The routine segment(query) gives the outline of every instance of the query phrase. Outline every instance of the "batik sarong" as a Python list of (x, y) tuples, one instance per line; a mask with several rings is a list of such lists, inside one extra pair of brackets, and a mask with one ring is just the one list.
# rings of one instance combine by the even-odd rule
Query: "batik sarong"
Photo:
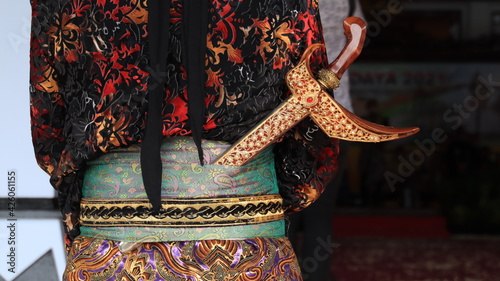
[[(204, 224), (187, 227), (149, 224), (148, 219), (141, 225), (125, 224), (116, 209), (124, 209), (123, 216), (128, 218), (140, 208), (123, 208), (123, 202), (142, 202), (147, 198), (142, 181), (138, 146), (118, 149), (89, 162), (84, 180), (81, 222), (82, 235), (75, 240), (68, 255), (68, 262), (64, 277), (65, 281), (106, 281), (187, 280), (193, 281), (210, 280), (302, 280), (294, 252), (285, 234), (283, 217), (278, 214), (275, 219), (257, 223), (239, 223), (234, 225), (225, 223), (221, 225), (209, 220)], [(280, 198), (276, 181), (272, 149), (265, 150), (255, 159), (240, 167), (217, 165), (200, 165), (196, 148), (191, 139), (183, 137), (164, 139), (161, 156), (163, 164), (162, 199), (166, 202), (193, 200), (203, 202), (245, 198)], [(211, 163), (228, 148), (229, 144), (213, 141), (203, 141), (206, 163)], [(260, 208), (254, 213), (251, 204), (242, 209), (263, 217), (264, 209)], [(273, 204), (265, 216), (274, 216), (276, 209)], [(106, 207), (97, 207), (87, 202), (105, 202)], [(233, 214), (240, 215), (236, 205), (228, 208)], [(188, 213), (186, 217), (191, 218), (196, 213)], [(198, 212), (206, 218), (208, 212)], [(115, 226), (108, 221), (120, 221)], [(221, 208), (215, 206), (219, 216)], [(133, 218), (141, 218), (142, 213)], [(258, 200), (255, 205), (263, 202)]]
[(240, 240), (207, 240), (176, 242), (157, 242), (137, 243), (117, 242), (96, 238), (89, 238), (80, 236), (76, 239), (68, 256), (68, 264), (64, 276), (64, 280), (73, 281), (99, 281), (103, 280), (112, 281), (161, 281), (165, 280), (180, 281), (219, 281), (278, 280), (289, 281), (302, 280), (296, 258), (288, 239), (284, 238), (255, 238)]

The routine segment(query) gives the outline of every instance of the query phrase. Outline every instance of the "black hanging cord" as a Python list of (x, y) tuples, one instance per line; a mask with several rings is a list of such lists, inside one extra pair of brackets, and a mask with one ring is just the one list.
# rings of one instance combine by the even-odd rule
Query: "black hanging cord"
[(184, 60), (187, 68), (188, 86), (188, 105), (189, 123), (193, 138), (198, 150), (198, 155), (201, 163), (203, 166), (203, 153), (201, 145), (205, 111), (204, 94), (204, 84), (206, 80), (205, 67), (205, 63), (208, 13), (208, 0), (194, 1), (196, 0), (185, 0), (183, 3), (183, 24)]
[(349, 8), (348, 17), (349, 17), (353, 16), (356, 9), (356, 0), (349, 0)]
[(150, 76), (148, 82), (148, 112), (145, 135), (141, 147), (141, 161), (142, 175), (146, 193), (155, 212), (159, 211), (161, 207), (161, 195), (162, 165), (160, 151), (162, 136), (162, 104), (164, 100), (165, 94), (164, 90), (169, 37), (169, 30), (170, 0), (150, 0), (148, 5), (148, 38), (150, 59), (149, 66), (149, 70)]
[[(147, 195), (155, 212), (159, 211), (161, 207), (161, 195), (162, 165), (160, 152), (162, 136), (162, 105), (165, 96), (164, 92), (169, 36), (170, 0), (150, 0), (148, 8), (148, 38), (150, 58), (149, 68), (150, 76), (148, 82), (148, 115), (145, 134), (141, 147), (141, 159), (142, 175)], [(198, 149), (198, 155), (203, 166), (203, 154), (201, 143), (205, 111), (204, 97), (205, 69), (205, 60), (208, 14), (208, 0), (197, 1), (185, 0), (183, 10), (183, 23), (184, 59), (188, 77), (188, 105), (189, 123), (195, 143)]]

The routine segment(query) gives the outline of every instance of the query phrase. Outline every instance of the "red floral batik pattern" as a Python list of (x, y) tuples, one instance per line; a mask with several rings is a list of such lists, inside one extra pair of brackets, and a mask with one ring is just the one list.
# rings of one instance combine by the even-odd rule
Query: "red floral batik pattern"
[[(51, 176), (51, 182), (58, 191), (60, 207), (65, 219), (66, 229), (71, 239), (78, 235), (78, 217), (82, 178), (85, 170), (85, 163), (115, 148), (140, 143), (143, 137), (147, 112), (148, 79), (154, 79), (148, 66), (148, 5), (146, 0), (32, 0), (33, 23), (31, 37), (31, 114), (33, 143), (38, 164)], [(284, 81), (285, 73), (299, 61), (301, 53), (312, 43), (323, 43), (317, 0), (209, 0), (209, 16), (206, 54), (205, 119), (203, 138), (231, 142), (236, 141), (267, 115), (289, 94)], [(300, 210), (315, 200), (335, 173), (338, 141), (329, 139), (308, 119), (276, 145), (276, 166), (279, 173), (279, 184), (284, 201), (290, 212)], [(164, 94), (162, 117), (164, 136), (191, 135), (188, 123), (186, 73), (182, 61), (182, 0), (172, 0), (170, 12), (170, 48), (166, 73), (156, 73), (165, 77)], [(312, 58), (316, 67), (326, 63), (323, 49)]]

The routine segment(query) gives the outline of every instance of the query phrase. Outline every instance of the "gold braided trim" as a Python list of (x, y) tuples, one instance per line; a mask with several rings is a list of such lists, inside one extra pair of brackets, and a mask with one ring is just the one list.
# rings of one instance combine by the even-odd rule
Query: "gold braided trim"
[(157, 213), (152, 212), (151, 205), (147, 199), (128, 199), (118, 200), (96, 199), (82, 199), (81, 205), (80, 220), (82, 226), (127, 226), (150, 227), (188, 227), (211, 226), (226, 226), (261, 223), (284, 219), (281, 195), (256, 195), (235, 197), (171, 199), (162, 200), (162, 209)]

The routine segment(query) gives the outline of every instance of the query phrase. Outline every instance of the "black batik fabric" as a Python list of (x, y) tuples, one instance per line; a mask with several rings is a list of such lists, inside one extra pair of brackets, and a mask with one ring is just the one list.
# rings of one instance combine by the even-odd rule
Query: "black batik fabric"
[[(162, 106), (163, 136), (190, 135), (186, 71), (183, 60), (182, 15), (182, 0), (172, 0), (170, 6), (169, 50), (166, 71), (159, 71), (149, 68), (148, 40), (148, 5), (146, 0), (32, 0), (31, 72), (30, 81), (32, 133), (36, 157), (39, 164), (51, 177), (51, 182), (58, 191), (60, 206), (70, 239), (78, 234), (77, 220), (81, 195), (81, 184), (86, 162), (115, 148), (142, 142), (147, 118), (148, 87), (163, 87), (165, 95)], [(208, 15), (205, 64), (206, 76), (204, 98), (204, 115), (203, 138), (234, 142), (266, 116), (289, 94), (284, 79), (285, 73), (300, 60), (301, 53), (311, 44), (323, 42), (317, 0), (208, 0)], [(337, 141), (329, 139), (309, 121), (305, 120), (276, 145), (276, 164), (280, 188), (289, 212), (297, 211), (305, 207), (317, 198), (336, 171)], [(326, 64), (324, 51), (319, 51), (312, 59), (314, 66)], [(164, 80), (157, 77), (164, 78), (165, 84), (148, 83), (149, 79)]]

